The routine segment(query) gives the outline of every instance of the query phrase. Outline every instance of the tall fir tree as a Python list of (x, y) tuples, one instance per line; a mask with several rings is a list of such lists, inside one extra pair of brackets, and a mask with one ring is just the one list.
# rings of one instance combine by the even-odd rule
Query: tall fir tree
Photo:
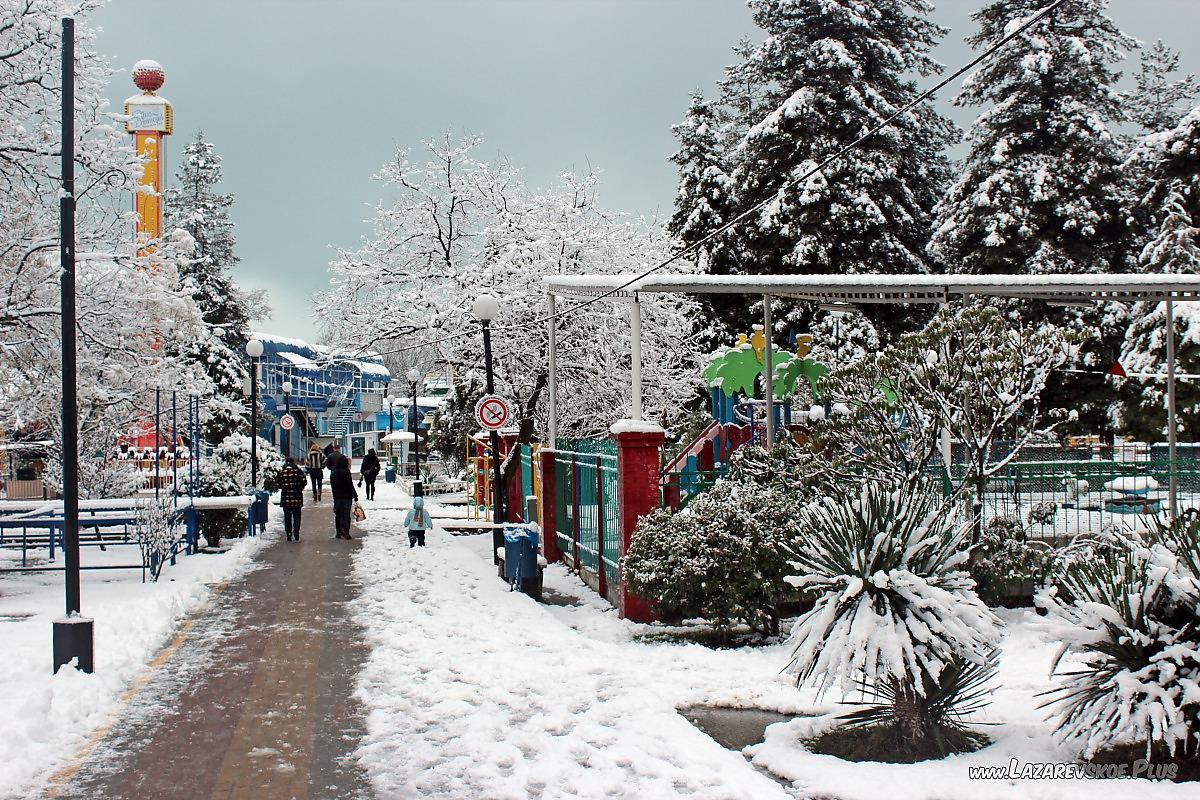
[[(924, 0), (751, 0), (755, 24), (766, 33), (766, 40), (749, 54), (745, 64), (725, 72), (728, 85), (738, 85), (730, 76), (753, 75), (762, 91), (761, 110), (726, 160), (730, 176), (730, 195), (737, 201), (730, 217), (770, 197), (775, 199), (730, 232), (728, 248), (733, 257), (709, 261), (713, 273), (909, 273), (935, 270), (925, 251), (931, 224), (931, 211), (949, 176), (944, 150), (958, 136), (954, 126), (925, 103), (803, 184), (780, 191), (792, 178), (854, 140), (919, 94), (913, 75), (929, 75), (941, 69), (928, 53), (945, 32), (927, 18), (932, 6)], [(745, 327), (746, 308), (741, 303), (713, 310), (730, 327)], [(810, 321), (809, 309), (791, 309), (779, 315), (787, 322), (801, 327)], [(905, 326), (895, 317), (883, 321), (885, 330)]]
[[(1113, 67), (1136, 42), (1121, 32), (1106, 14), (1107, 0), (1071, 0), (988, 59), (965, 82), (956, 104), (987, 106), (968, 131), (969, 151), (959, 177), (938, 209), (938, 225), (929, 250), (953, 271), (975, 273), (1071, 273), (1116, 271), (1127, 266), (1120, 180), (1121, 146), (1112, 126), (1126, 118)], [(973, 15), (981, 30), (966, 39), (976, 49), (988, 48), (1007, 35), (1011, 25), (1042, 10), (1045, 0), (995, 0)]]
[(1186, 107), (1190, 105), (1200, 89), (1200, 83), (1193, 73), (1174, 78), (1179, 70), (1179, 54), (1159, 40), (1143, 53), (1139, 71), (1135, 77), (1136, 89), (1127, 100), (1131, 118), (1148, 134), (1163, 132), (1177, 125)]
[[(990, 57), (965, 82), (956, 104), (985, 106), (968, 133), (969, 150), (959, 177), (937, 210), (937, 227), (928, 249), (952, 271), (985, 274), (1008, 273), (1089, 273), (1127, 270), (1131, 265), (1121, 172), (1122, 144), (1113, 127), (1126, 118), (1114, 67), (1137, 42), (1121, 32), (1105, 13), (1109, 0), (1070, 0)], [(1080, 419), (1063, 430), (1113, 433), (1109, 414), (1116, 395), (1104, 375), (1118, 356), (1127, 321), (1126, 308), (1116, 304), (1085, 310), (1050, 309), (1041, 304), (1024, 310), (1025, 318), (1066, 326), (1079, 332), (1087, 343), (1071, 366), (1080, 371), (1063, 374), (1051, 384), (1044, 402), (1049, 407), (1071, 406)], [(990, 47), (1046, 6), (1044, 0), (994, 0), (972, 16), (980, 30), (966, 39), (976, 50)]]
[(185, 231), (192, 241), (192, 256), (178, 269), (182, 286), (193, 298), (210, 333), (207, 339), (194, 343), (188, 356), (204, 366), (216, 388), (215, 396), (206, 400), (204, 438), (211, 444), (218, 444), (233, 432), (246, 430), (248, 411), (242, 396), (242, 387), (249, 373), (241, 354), (242, 343), (246, 340), (251, 313), (247, 296), (237, 287), (229, 271), (236, 265), (234, 226), (229, 214), (234, 199), (232, 194), (220, 194), (221, 158), (200, 130), (195, 138), (185, 146), (181, 163), (176, 175), (176, 185), (166, 192), (167, 229)]
[[(693, 95), (691, 103), (683, 121), (673, 127), (673, 133), (679, 141), (679, 149), (670, 157), (679, 170), (679, 186), (675, 202), (675, 211), (667, 227), (669, 233), (685, 244), (694, 244), (725, 223), (730, 205), (728, 194), (729, 178), (723, 163), (721, 143), (721, 123), (713, 106), (698, 93)], [(705, 249), (704, 255), (712, 259), (714, 246)], [(720, 247), (721, 242), (715, 242), (716, 249)]]
[[(1139, 251), (1139, 269), (1149, 272), (1200, 273), (1200, 107), (1196, 108), (1171, 130), (1146, 136), (1125, 165), (1135, 192), (1131, 218), (1135, 221)], [(1166, 312), (1164, 302), (1141, 302), (1131, 309), (1131, 321), (1120, 359), (1127, 372), (1138, 373), (1124, 382), (1119, 420), (1122, 431), (1140, 439), (1158, 440), (1164, 435), (1165, 381), (1138, 376), (1166, 374)], [(1200, 315), (1193, 312), (1191, 303), (1179, 303), (1175, 306), (1178, 371), (1193, 374), (1200, 372)], [(1183, 434), (1193, 439), (1200, 434), (1200, 384), (1182, 381), (1177, 384), (1177, 409)]]

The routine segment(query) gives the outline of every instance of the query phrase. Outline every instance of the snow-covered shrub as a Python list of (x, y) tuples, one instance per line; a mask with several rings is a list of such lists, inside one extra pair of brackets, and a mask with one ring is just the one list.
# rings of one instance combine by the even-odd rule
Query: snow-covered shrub
[[(251, 489), (251, 456), (250, 437), (240, 433), (232, 433), (213, 449), (211, 458), (204, 459), (200, 471), (200, 479), (194, 491), (200, 496), (217, 497), (244, 495)], [(221, 538), (240, 536), (245, 529), (245, 513), (239, 510), (221, 509), (201, 511), (201, 531), (210, 547), (217, 548)], [(282, 454), (269, 442), (259, 437), (257, 444), (258, 476), (260, 487), (268, 491), (274, 491), (276, 476), (285, 463)]]
[(1059, 507), (1055, 501), (1040, 501), (1033, 504), (1028, 515), (1028, 520), (1030, 524), (1036, 524), (1044, 526), (1053, 524)]
[(636, 593), (652, 601), (664, 616), (703, 617), (724, 633), (739, 620), (765, 634), (777, 632), (779, 620), (777, 605), (788, 589), (784, 581), (793, 534), (794, 501), (776, 489), (746, 481), (722, 480), (676, 514), (662, 509), (641, 519), (621, 566), (628, 584)]
[(801, 682), (812, 681), (823, 691), (837, 684), (846, 693), (858, 688), (888, 702), (900, 744), (914, 750), (939, 741), (935, 703), (943, 702), (930, 687), (938, 687), (949, 664), (987, 664), (999, 638), (997, 618), (976, 595), (971, 577), (964, 570), (970, 526), (958, 520), (934, 485), (867, 481), (858, 493), (816, 501), (807, 506), (799, 516), (791, 583), (813, 597), (815, 606), (797, 620), (791, 635), (792, 659), (787, 669)]
[(1048, 639), (1064, 643), (1053, 668), (1058, 672), (1063, 655), (1076, 656), (1045, 701), (1059, 737), (1082, 748), (1086, 758), (1108, 747), (1135, 744), (1176, 757), (1200, 757), (1200, 520), (1189, 515), (1149, 544), (1127, 536), (1124, 548), (1100, 548), (1093, 558), (1073, 560), (1062, 572), (1062, 592), (1056, 584), (1038, 596), (1037, 602), (1049, 614), (1043, 626)]
[(970, 573), (977, 586), (977, 594), (990, 606), (1001, 606), (1012, 597), (1014, 589), (1031, 584), (1037, 589), (1051, 572), (1056, 556), (1055, 550), (1044, 542), (1029, 540), (1019, 520), (1011, 517), (995, 517), (989, 521), (978, 544), (972, 550)]

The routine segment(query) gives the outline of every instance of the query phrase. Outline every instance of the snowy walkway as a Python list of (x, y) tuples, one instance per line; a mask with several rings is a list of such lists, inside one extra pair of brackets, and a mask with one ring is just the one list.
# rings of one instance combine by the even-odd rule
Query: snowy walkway
[[(490, 563), (490, 535), (456, 537), (434, 532), (426, 549), (410, 550), (400, 524), (402, 510), (376, 511), (364, 524), (371, 534), (355, 558), (355, 578), (364, 584), (362, 598), (353, 604), (373, 648), (359, 682), (359, 695), (369, 708), (368, 735), (360, 752), (379, 798), (680, 798), (789, 798), (781, 786), (754, 769), (742, 755), (724, 749), (676, 713), (676, 707), (697, 702), (790, 704), (800, 699), (779, 672), (781, 653), (774, 647), (755, 652), (714, 650), (690, 644), (639, 643), (632, 637), (643, 629), (620, 620), (562, 570), (548, 571), (548, 587), (560, 596), (576, 596), (565, 607), (545, 606), (507, 590)], [(380, 505), (404, 506), (407, 500), (391, 487), (380, 495)], [(732, 695), (728, 687), (757, 687)]]
[[(353, 679), (365, 655), (362, 632), (348, 619), (347, 602), (357, 591), (349, 579), (352, 555), (362, 544), (333, 540), (330, 504), (305, 508), (303, 540), (298, 543), (275, 541), (262, 551), (260, 568), (229, 584), (200, 616), (189, 621), (174, 651), (153, 666), (150, 679), (99, 744), (53, 797), (68, 798), (111, 798), (288, 800), (310, 798), (339, 800), (369, 796), (369, 789), (353, 755), (361, 733), (361, 712), (352, 699)], [(274, 524), (270, 536), (283, 538)]]

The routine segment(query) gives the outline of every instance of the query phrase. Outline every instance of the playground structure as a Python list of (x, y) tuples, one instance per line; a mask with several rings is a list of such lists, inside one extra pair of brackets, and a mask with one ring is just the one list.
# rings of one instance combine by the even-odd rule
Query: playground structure
[[(565, 562), (631, 620), (652, 620), (652, 609), (625, 586), (619, 567), (640, 517), (662, 506), (676, 508), (713, 478), (731, 451), (751, 440), (770, 448), (779, 434), (827, 410), (817, 402), (805, 412), (782, 400), (800, 395), (801, 378), (815, 388), (822, 366), (807, 358), (811, 341), (801, 341), (795, 354), (778, 352), (773, 340), (772, 301), (777, 297), (851, 309), (864, 304), (949, 304), (974, 298), (1014, 298), (1072, 305), (1109, 301), (1163, 301), (1166, 305), (1168, 445), (1161, 459), (1104, 464), (1057, 461), (1047, 465), (1015, 463), (986, 489), (984, 515), (1017, 516), (1045, 529), (1046, 539), (1092, 529), (1115, 517), (1141, 527), (1160, 515), (1170, 518), (1180, 509), (1181, 489), (1188, 504), (1200, 489), (1200, 471), (1179, 461), (1176, 437), (1173, 303), (1200, 300), (1200, 276), (1177, 274), (1033, 275), (838, 275), (726, 276), (682, 274), (548, 276), (545, 280), (549, 295), (549, 442), (538, 451), (540, 514), (546, 560)], [(664, 430), (642, 419), (641, 302), (656, 293), (743, 294), (762, 300), (763, 322), (756, 332), (713, 360), (706, 372), (712, 391), (712, 423), (663, 468)], [(575, 443), (557, 438), (557, 304), (560, 298), (582, 302), (606, 301), (627, 306), (630, 315), (632, 420), (616, 421), (607, 440)], [(942, 436), (938, 470), (949, 477), (961, 474), (948, 433)], [(754, 380), (761, 382), (762, 399), (750, 397)]]

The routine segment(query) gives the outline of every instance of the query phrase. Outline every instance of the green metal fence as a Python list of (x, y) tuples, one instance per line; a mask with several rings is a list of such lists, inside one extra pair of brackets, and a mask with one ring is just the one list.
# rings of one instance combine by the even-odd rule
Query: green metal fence
[[(1035, 538), (1064, 540), (1081, 533), (1097, 532), (1108, 525), (1132, 530), (1144, 530), (1169, 519), (1169, 486), (1173, 470), (1177, 488), (1177, 503), (1180, 510), (1200, 506), (1200, 461), (1178, 461), (1174, 465), (1169, 461), (1064, 460), (1060, 461), (1014, 462), (990, 478), (981, 496), (984, 524), (998, 516), (1019, 520)], [(962, 481), (966, 467), (955, 465), (953, 472), (956, 485)]]
[(605, 585), (617, 582), (620, 551), (620, 527), (617, 484), (617, 467), (616, 444), (611, 440), (560, 440), (556, 444), (554, 460), (555, 470), (555, 504), (556, 536), (560, 550), (572, 561), (573, 565), (597, 573)]

